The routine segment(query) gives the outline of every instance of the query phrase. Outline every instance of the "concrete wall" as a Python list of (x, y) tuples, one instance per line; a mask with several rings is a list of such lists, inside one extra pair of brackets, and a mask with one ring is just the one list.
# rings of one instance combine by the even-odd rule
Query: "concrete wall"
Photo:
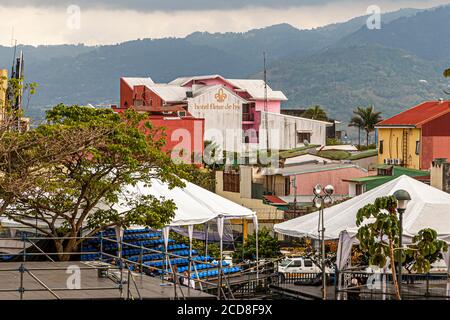
[(372, 157), (369, 157), (356, 160), (352, 160), (352, 164), (353, 163), (364, 169), (369, 170), (372, 166), (377, 164), (378, 158), (376, 155)]
[[(325, 122), (290, 116), (279, 114), (260, 112), (260, 129), (266, 129), (266, 121), (265, 115), (267, 114), (269, 137), (269, 144), (271, 148), (276, 150), (278, 149), (285, 150), (304, 146), (303, 141), (297, 141), (297, 132), (311, 132), (311, 138), (309, 144), (326, 145), (326, 129), (327, 123)], [(265, 150), (266, 142), (266, 136), (265, 132), (260, 132), (260, 144)]]
[(447, 162), (433, 161), (430, 170), (430, 185), (445, 192), (450, 193), (450, 163)]

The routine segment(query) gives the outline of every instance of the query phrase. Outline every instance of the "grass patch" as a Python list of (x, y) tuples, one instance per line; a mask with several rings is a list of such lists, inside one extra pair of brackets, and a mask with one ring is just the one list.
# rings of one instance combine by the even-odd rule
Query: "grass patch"
[(378, 154), (378, 150), (374, 149), (373, 150), (369, 150), (359, 153), (352, 155), (349, 158), (349, 160), (356, 160), (365, 158), (370, 157), (377, 156)]
[(348, 159), (351, 155), (349, 152), (341, 150), (322, 150), (324, 151), (319, 151), (317, 154), (317, 156), (330, 159), (333, 160), (343, 160)]

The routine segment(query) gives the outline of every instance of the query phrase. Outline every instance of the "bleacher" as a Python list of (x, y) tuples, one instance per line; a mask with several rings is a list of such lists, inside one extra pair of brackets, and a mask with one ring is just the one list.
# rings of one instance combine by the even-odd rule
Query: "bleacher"
[[(141, 263), (141, 256), (143, 265), (150, 267), (159, 274), (164, 273), (166, 267), (164, 239), (160, 231), (148, 229), (131, 229), (124, 231), (122, 255), (125, 259), (136, 263), (136, 265), (130, 264), (130, 269), (135, 270), (138, 263)], [(200, 256), (197, 250), (192, 250), (191, 274), (192, 278), (196, 279), (198, 274), (198, 279), (204, 279), (213, 278), (218, 276), (218, 262), (211, 263), (214, 259), (210, 256)], [(177, 273), (181, 274), (189, 269), (189, 246), (184, 243), (176, 243), (174, 239), (169, 239), (168, 252), (180, 257), (169, 256), (171, 266), (177, 265)], [(97, 234), (94, 239), (90, 239), (83, 244), (82, 251), (86, 253), (81, 256), (82, 261), (100, 260), (100, 249), (101, 235)], [(112, 228), (102, 233), (103, 240), (102, 247), (103, 251), (111, 255), (117, 256), (118, 244), (107, 240), (107, 239), (116, 240), (116, 233)], [(226, 274), (239, 274), (242, 270), (238, 267), (230, 267), (228, 263), (223, 260), (222, 271)], [(104, 261), (111, 262), (112, 258), (102, 257)], [(129, 245), (139, 246), (140, 248), (133, 247)]]

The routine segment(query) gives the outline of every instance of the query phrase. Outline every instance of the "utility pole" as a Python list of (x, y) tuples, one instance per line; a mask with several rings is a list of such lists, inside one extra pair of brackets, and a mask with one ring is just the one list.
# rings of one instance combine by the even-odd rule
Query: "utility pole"
[(267, 77), (266, 58), (266, 53), (264, 50), (263, 54), (264, 62), (264, 104), (265, 118), (266, 138), (266, 143), (267, 151), (268, 153), (270, 148), (269, 143), (269, 137), (268, 118), (268, 96), (267, 89), (268, 91), (267, 84)]

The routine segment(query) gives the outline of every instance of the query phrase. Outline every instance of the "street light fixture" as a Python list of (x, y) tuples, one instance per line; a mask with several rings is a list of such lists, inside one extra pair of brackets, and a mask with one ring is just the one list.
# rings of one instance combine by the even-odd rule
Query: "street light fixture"
[(331, 196), (334, 192), (334, 187), (328, 184), (324, 189), (319, 183), (313, 188), (313, 192), (315, 196), (313, 200), (314, 205), (319, 209), (319, 236), (321, 243), (322, 277), (322, 296), (325, 301), (327, 297), (326, 292), (326, 265), (325, 242), (325, 237), (324, 214), (324, 204), (331, 204), (333, 201)]
[(402, 292), (402, 247), (403, 225), (403, 214), (405, 211), (408, 203), (411, 199), (410, 195), (407, 191), (403, 190), (396, 190), (393, 195), (397, 201), (397, 210), (399, 214), (399, 239), (398, 262), (399, 260), (398, 267), (398, 277), (399, 281), (398, 282), (400, 297)]

